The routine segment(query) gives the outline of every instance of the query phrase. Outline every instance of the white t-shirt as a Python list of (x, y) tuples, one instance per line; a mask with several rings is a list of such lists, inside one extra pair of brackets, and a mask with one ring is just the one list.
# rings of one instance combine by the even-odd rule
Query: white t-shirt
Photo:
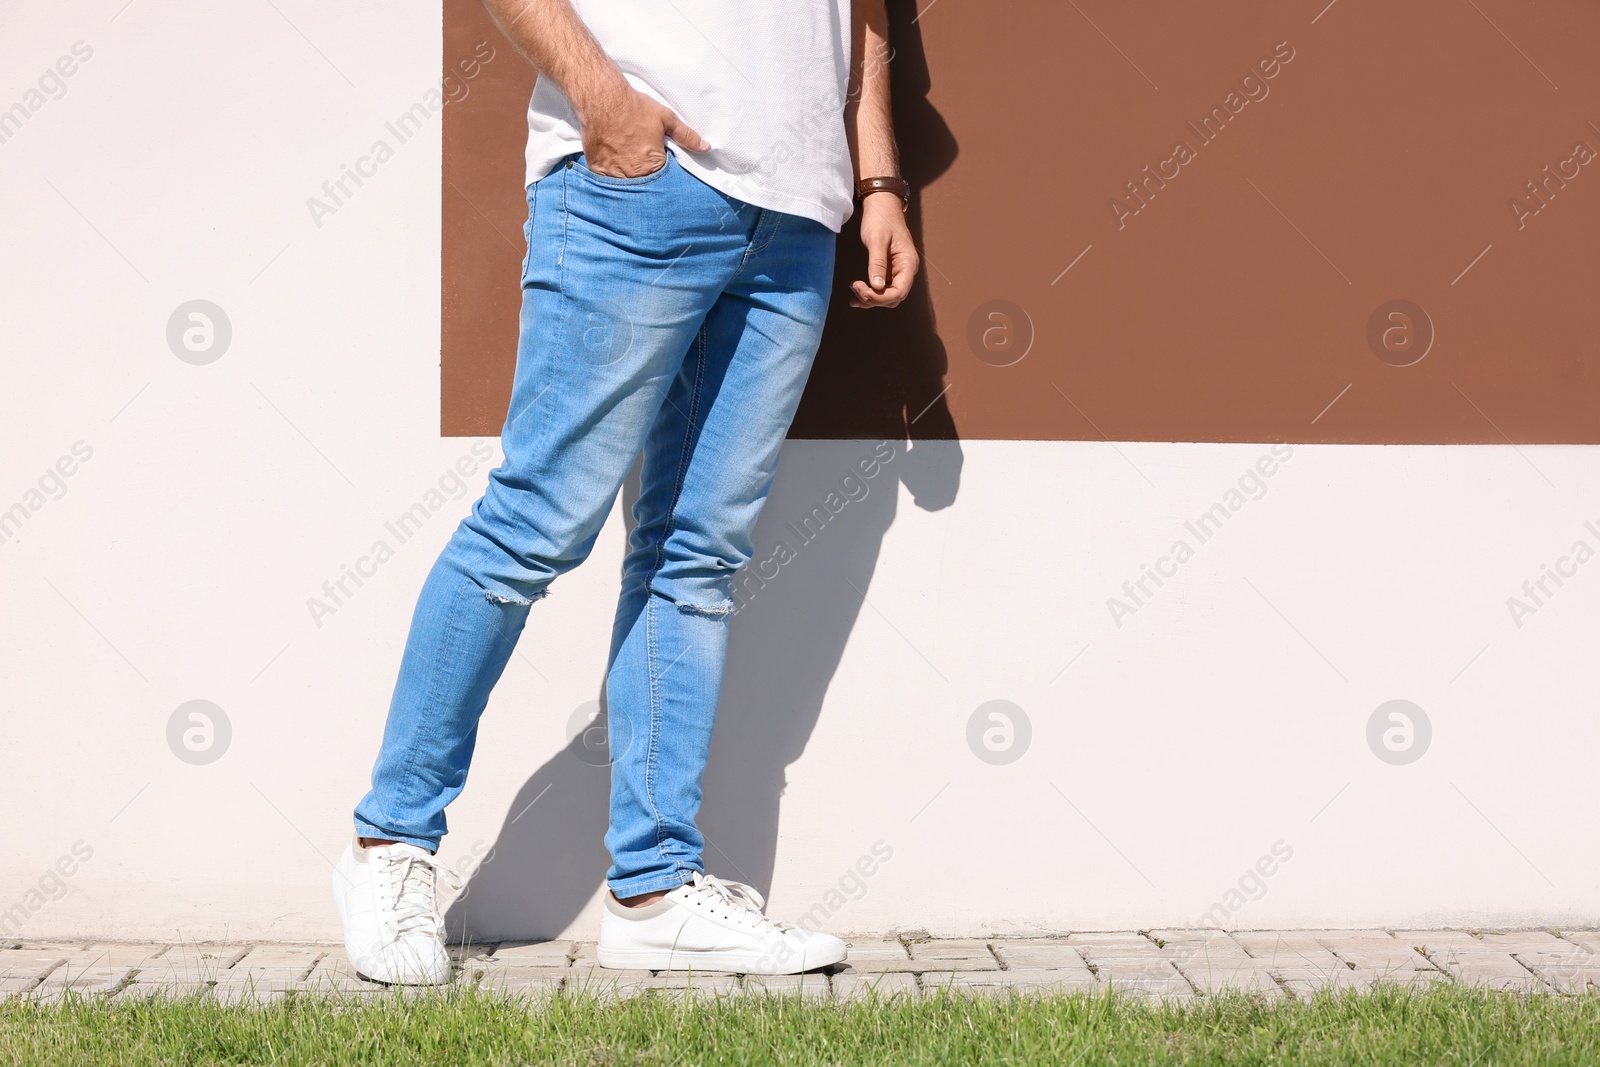
[[(853, 210), (853, 176), (843, 119), (851, 56), (850, 0), (572, 0), (572, 6), (599, 44), (634, 88), (671, 108), (713, 147), (706, 153), (692, 153), (668, 142), (683, 168), (722, 192), (757, 206), (811, 218), (837, 232)], [(547, 174), (561, 157), (583, 150), (577, 120), (569, 103), (550, 79), (539, 78), (528, 110), (527, 180), (530, 184)]]

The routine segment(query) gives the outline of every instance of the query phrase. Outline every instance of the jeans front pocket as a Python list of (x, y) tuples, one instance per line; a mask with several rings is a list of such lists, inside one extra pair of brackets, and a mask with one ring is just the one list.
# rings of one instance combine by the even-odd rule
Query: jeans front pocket
[(619, 177), (602, 174), (593, 170), (587, 165), (586, 156), (581, 153), (571, 158), (569, 164), (587, 179), (597, 184), (613, 188), (635, 188), (653, 183), (663, 177), (675, 164), (675, 158), (671, 150), (666, 150), (666, 162), (658, 169), (647, 174), (634, 177)]

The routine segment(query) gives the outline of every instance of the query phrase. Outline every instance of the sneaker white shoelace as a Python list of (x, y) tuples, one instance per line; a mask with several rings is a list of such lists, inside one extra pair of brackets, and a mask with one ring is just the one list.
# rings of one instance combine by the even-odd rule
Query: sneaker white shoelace
[(454, 872), (416, 855), (397, 855), (389, 854), (378, 858), (379, 869), (375, 872), (395, 901), (394, 914), (397, 933), (402, 936), (413, 934), (443, 935), (443, 919), (438, 906), (438, 882), (442, 879), (451, 889), (460, 889), (463, 882)]
[(723, 880), (707, 874), (697, 872), (688, 884), (697, 892), (705, 894), (729, 911), (732, 916), (758, 929), (772, 928), (780, 932), (785, 932), (796, 928), (793, 924), (771, 919), (764, 914), (764, 898), (755, 888), (743, 883)]

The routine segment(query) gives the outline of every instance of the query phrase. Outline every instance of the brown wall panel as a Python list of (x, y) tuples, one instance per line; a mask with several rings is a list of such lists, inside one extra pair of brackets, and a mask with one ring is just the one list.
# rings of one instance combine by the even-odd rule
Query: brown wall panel
[[(851, 310), (842, 295), (862, 263), (852, 228), (842, 238), (837, 301), (793, 435), (803, 437), (1462, 443), (1600, 442), (1594, 284), (1600, 204), (1600, 71), (1589, 54), (1600, 37), (1600, 6), (1586, 0), (1413, 0), (1404, 4), (1263, 0), (1187, 5), (1080, 0), (942, 0), (930, 5), (891, 0), (896, 118), (908, 176), (919, 186), (911, 220), (927, 261), (919, 293), (897, 312)], [(514, 358), (521, 244), (523, 113), (533, 76), (472, 0), (445, 0), (447, 69), (487, 39), (497, 54), (445, 117), (443, 427), (445, 434), (496, 434), (505, 413)]]
[(498, 436), (508, 407), (514, 370), (520, 301), (520, 268), (525, 250), (524, 225), (527, 215), (523, 181), (523, 147), (527, 136), (526, 109), (535, 79), (534, 72), (494, 25), (479, 0), (444, 0), (444, 72), (447, 77), (463, 78), (460, 64), (488, 42), (494, 54), (466, 84), (468, 91), (445, 107), (443, 115), (441, 300), (442, 328), (441, 432), (445, 436)]

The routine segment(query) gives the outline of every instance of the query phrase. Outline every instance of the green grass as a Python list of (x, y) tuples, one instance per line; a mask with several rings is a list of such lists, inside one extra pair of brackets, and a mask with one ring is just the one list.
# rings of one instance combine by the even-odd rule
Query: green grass
[(1238, 995), (1161, 1006), (1130, 997), (932, 997), (844, 1003), (748, 995), (716, 1002), (648, 997), (608, 1004), (581, 996), (519, 1001), (459, 990), (440, 995), (345, 998), (299, 997), (267, 1005), (229, 1007), (197, 999), (127, 1003), (73, 999), (57, 1008), (13, 1001), (0, 1004), (0, 1063), (163, 1065), (214, 1064), (482, 1064), (687, 1065), (720, 1063), (871, 1064), (1039, 1063), (1078, 1067), (1100, 1064), (1461, 1064), (1600, 1064), (1600, 997), (1521, 996), (1447, 986), (1417, 993), (1389, 987), (1367, 995), (1326, 996), (1309, 1003), (1264, 1001)]

